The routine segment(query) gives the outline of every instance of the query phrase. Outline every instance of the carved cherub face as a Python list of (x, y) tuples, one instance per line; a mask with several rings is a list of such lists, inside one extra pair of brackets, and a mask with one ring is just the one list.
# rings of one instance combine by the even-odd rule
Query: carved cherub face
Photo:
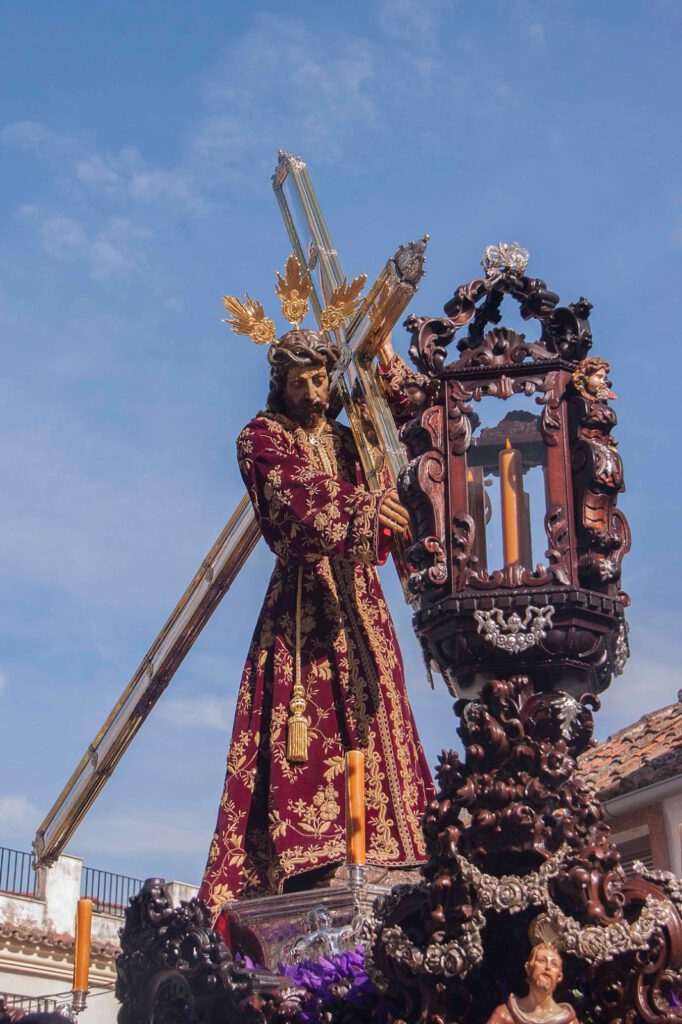
[(607, 371), (605, 366), (600, 366), (585, 378), (585, 384), (587, 389), (591, 394), (598, 395), (601, 390), (606, 386)]
[(294, 366), (288, 371), (282, 397), (286, 413), (290, 418), (307, 428), (312, 428), (322, 423), (329, 404), (329, 376), (326, 366), (300, 367)]
[(563, 977), (561, 956), (555, 948), (548, 944), (542, 943), (534, 947), (525, 966), (529, 985), (542, 993), (552, 994)]
[(583, 397), (594, 400), (605, 400), (616, 397), (610, 389), (608, 378), (610, 367), (609, 363), (597, 357), (589, 357), (581, 361), (573, 376), (573, 381), (576, 388)]

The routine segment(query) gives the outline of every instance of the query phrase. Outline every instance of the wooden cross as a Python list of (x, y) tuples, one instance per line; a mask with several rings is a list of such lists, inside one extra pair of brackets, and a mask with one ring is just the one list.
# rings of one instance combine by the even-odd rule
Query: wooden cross
[[(33, 844), (35, 866), (49, 866), (60, 855), (204, 627), (241, 570), (261, 535), (249, 497), (245, 495), (202, 563), (195, 576), (38, 829)], [(423, 273), (426, 239), (403, 246), (389, 259), (357, 313), (338, 330), (336, 339), (342, 353), (331, 379), (332, 394), (341, 395), (370, 489), (386, 484), (380, 477), (384, 466), (394, 483), (405, 460), (392, 416), (378, 386), (372, 361), (413, 296)], [(317, 320), (333, 291), (344, 279), (337, 254), (332, 244), (307, 168), (300, 158), (281, 152), (272, 182), (290, 239), (300, 263), (309, 269), (314, 288), (312, 303)], [(368, 442), (366, 426), (368, 418), (377, 442)], [(400, 573), (400, 552), (394, 552)]]

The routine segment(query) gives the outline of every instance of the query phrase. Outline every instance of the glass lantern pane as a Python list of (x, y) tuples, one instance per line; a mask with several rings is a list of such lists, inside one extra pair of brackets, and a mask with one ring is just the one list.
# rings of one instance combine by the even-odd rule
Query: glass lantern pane
[(534, 398), (522, 395), (503, 402), (495, 398), (487, 398), (474, 405), (475, 422), (471, 446), (467, 454), (467, 484), (469, 513), (474, 520), (476, 528), (475, 553), (478, 559), (478, 570), (492, 572), (509, 564), (520, 564), (531, 571), (546, 558), (547, 540), (544, 522), (547, 509), (547, 450), (540, 431), (540, 410)]

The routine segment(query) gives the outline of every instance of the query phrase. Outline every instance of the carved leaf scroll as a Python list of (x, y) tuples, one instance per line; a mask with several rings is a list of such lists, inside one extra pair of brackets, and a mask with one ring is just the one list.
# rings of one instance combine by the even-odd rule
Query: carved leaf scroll
[(446, 478), (444, 448), (443, 410), (441, 406), (433, 406), (411, 421), (401, 432), (401, 436), (413, 456), (399, 477), (399, 491), (402, 498), (410, 507), (416, 527), (417, 541), (405, 553), (413, 570), (407, 582), (411, 593), (420, 593), (429, 588), (441, 586), (447, 582), (448, 576), (445, 548), (445, 504), (444, 491)]

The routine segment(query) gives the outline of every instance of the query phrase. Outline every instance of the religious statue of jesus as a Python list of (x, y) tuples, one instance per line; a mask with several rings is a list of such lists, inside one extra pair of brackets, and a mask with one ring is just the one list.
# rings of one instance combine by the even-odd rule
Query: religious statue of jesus
[[(277, 559), (250, 646), (238, 696), (224, 790), (200, 895), (215, 918), (232, 899), (311, 887), (325, 871), (345, 860), (344, 773), (346, 752), (355, 748), (364, 751), (367, 863), (389, 867), (419, 865), (426, 857), (420, 818), (434, 789), (407, 698), (401, 654), (375, 567), (386, 559), (392, 535), (405, 532), (409, 519), (392, 486), (371, 493), (364, 484), (351, 431), (330, 417), (330, 374), (340, 353), (324, 333), (300, 328), (307, 282), (290, 260), (277, 292), (295, 328), (278, 339), (260, 304), (226, 297), (233, 330), (269, 343), (270, 387), (266, 407), (240, 433), (237, 444), (239, 464), (264, 538)], [(389, 347), (383, 351), (381, 371), (388, 399), (405, 404), (400, 383), (412, 375)], [(326, 312), (334, 317), (333, 300)]]

